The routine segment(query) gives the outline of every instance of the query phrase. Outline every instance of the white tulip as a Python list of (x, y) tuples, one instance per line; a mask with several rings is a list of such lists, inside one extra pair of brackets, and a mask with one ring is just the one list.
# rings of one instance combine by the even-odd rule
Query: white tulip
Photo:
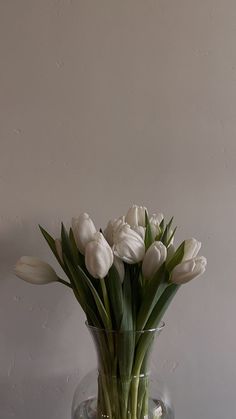
[(158, 213), (156, 214), (152, 214), (152, 215), (149, 219), (150, 226), (151, 228), (153, 239), (157, 238), (156, 237), (160, 232), (160, 224), (163, 219), (164, 219), (164, 215), (162, 213)]
[(196, 257), (186, 261), (182, 262), (176, 266), (173, 270), (170, 278), (171, 282), (180, 285), (186, 283), (195, 278), (201, 275), (205, 272), (206, 268), (207, 262), (206, 258), (202, 256), (198, 257)]
[(56, 239), (55, 241), (55, 245), (57, 253), (58, 256), (62, 264), (64, 264), (63, 258), (62, 247), (61, 241), (60, 239)]
[(182, 261), (188, 260), (196, 257), (201, 247), (201, 242), (198, 241), (194, 238), (189, 239), (185, 240), (184, 247), (184, 255)]
[(134, 205), (128, 210), (126, 217), (125, 218), (126, 223), (128, 223), (131, 227), (136, 226), (140, 226), (145, 227), (146, 223), (145, 222), (145, 211), (147, 211), (146, 207)]
[(117, 256), (125, 262), (129, 264), (139, 263), (143, 258), (145, 253), (145, 246), (144, 241), (138, 233), (131, 229), (131, 228), (127, 223), (119, 228), (115, 233), (114, 238), (114, 243), (113, 247), (114, 253)]
[(114, 242), (114, 235), (117, 230), (121, 225), (125, 224), (125, 217), (123, 216), (117, 219), (111, 220), (110, 220), (107, 225), (106, 229), (104, 231), (104, 235), (110, 246), (113, 246)]
[(85, 261), (86, 267), (90, 274), (95, 278), (104, 278), (107, 274), (113, 263), (113, 259), (114, 259), (112, 250), (102, 233), (96, 232), (94, 235), (92, 241), (88, 242), (85, 248)]
[(131, 227), (132, 229), (133, 230), (140, 235), (140, 237), (144, 240), (145, 238), (146, 228), (141, 226), (135, 226)]
[(96, 231), (95, 225), (90, 217), (87, 213), (83, 213), (77, 218), (73, 218), (72, 221), (72, 228), (74, 235), (76, 243), (80, 252), (80, 253), (84, 254), (85, 250), (85, 247), (88, 242), (91, 241)]
[(160, 267), (165, 261), (167, 256), (167, 249), (163, 243), (159, 241), (156, 241), (149, 247), (145, 255), (142, 265), (142, 270), (144, 278), (149, 279), (151, 279)]
[(116, 256), (114, 256), (114, 265), (119, 275), (121, 282), (123, 282), (125, 274), (125, 270), (123, 261), (119, 258)]
[(17, 276), (27, 282), (34, 284), (46, 284), (52, 282), (58, 281), (58, 277), (52, 267), (47, 263), (35, 257), (23, 256), (17, 262), (14, 271)]
[(159, 213), (155, 214), (155, 213), (151, 215), (149, 219), (150, 223), (152, 223), (156, 225), (160, 225), (160, 224), (164, 218), (164, 215), (161, 213)]

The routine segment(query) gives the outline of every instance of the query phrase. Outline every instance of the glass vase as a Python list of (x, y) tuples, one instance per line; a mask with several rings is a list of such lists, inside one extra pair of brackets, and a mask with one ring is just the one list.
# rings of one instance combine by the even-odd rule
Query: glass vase
[(72, 407), (72, 419), (99, 419), (103, 418), (112, 419), (174, 419), (174, 413), (170, 401), (164, 388), (152, 373), (149, 368), (150, 362), (150, 354), (154, 344), (155, 337), (159, 335), (164, 326), (164, 322), (159, 328), (150, 330), (140, 331), (114, 331), (93, 327), (87, 325), (94, 341), (97, 355), (97, 370), (90, 373), (83, 379), (77, 388), (74, 397)]

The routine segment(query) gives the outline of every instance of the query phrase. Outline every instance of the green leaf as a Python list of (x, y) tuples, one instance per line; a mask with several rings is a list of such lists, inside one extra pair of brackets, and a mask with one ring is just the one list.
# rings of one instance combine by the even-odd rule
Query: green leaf
[(123, 300), (123, 295), (122, 284), (118, 273), (117, 270), (113, 264), (111, 268), (109, 271), (108, 275), (105, 280), (108, 292), (108, 294), (110, 301), (110, 306), (112, 314), (112, 316), (115, 320), (116, 328), (119, 329), (120, 327), (123, 314), (124, 303)]
[(131, 282), (132, 303), (132, 312), (134, 329), (136, 329), (136, 327), (137, 317), (140, 306), (142, 295), (143, 290), (141, 286), (140, 279), (140, 266), (135, 264), (130, 266)]
[[(167, 286), (155, 306), (146, 324), (146, 329), (149, 330), (156, 329), (158, 326), (165, 312), (169, 305), (179, 288), (180, 285), (172, 284)], [(144, 360), (147, 352), (149, 349), (154, 337), (154, 330), (152, 334), (151, 332), (141, 335), (135, 352), (135, 361), (133, 369), (133, 375), (139, 375)]]
[(165, 229), (165, 225), (164, 220), (163, 218), (159, 226), (159, 233), (156, 235), (155, 240), (156, 241), (161, 241), (162, 239), (163, 234)]
[(82, 283), (79, 281), (75, 270), (73, 266), (69, 260), (66, 255), (64, 257), (65, 263), (68, 269), (69, 274), (68, 276), (69, 278), (76, 297), (82, 308), (85, 312), (86, 314), (87, 312), (87, 298), (85, 290)]
[(75, 291), (76, 296), (83, 310), (85, 311), (86, 295), (86, 293), (83, 286), (78, 280), (76, 272), (73, 266), (70, 261), (65, 254), (64, 257), (65, 263), (68, 269), (69, 274), (68, 276), (69, 278), (74, 291)]
[[(63, 270), (68, 277), (68, 271), (66, 267), (62, 262), (57, 252), (55, 244), (55, 241), (51, 235), (44, 229), (39, 225), (41, 232), (48, 244), (50, 248), (57, 260)], [(62, 250), (63, 252), (63, 249)]]
[(170, 245), (171, 241), (173, 238), (176, 232), (177, 228), (178, 227), (175, 227), (167, 242), (166, 247), (168, 247)]
[[(104, 327), (103, 314), (101, 316), (101, 311), (106, 309), (100, 308), (100, 304), (102, 305), (101, 301), (97, 303), (96, 299), (93, 294), (91, 289), (88, 285), (86, 278), (86, 276), (78, 265), (76, 268), (67, 257), (65, 254), (65, 262), (67, 266), (70, 273), (70, 277), (71, 283), (76, 292), (76, 296), (82, 308), (89, 316), (92, 320), (95, 326), (99, 325)], [(93, 308), (97, 307), (98, 313), (96, 314)], [(99, 318), (100, 316), (103, 323), (103, 326)], [(106, 315), (106, 311), (105, 313), (104, 317)], [(96, 290), (95, 293), (96, 295)], [(99, 304), (99, 309), (98, 307)]]
[(152, 312), (152, 313), (146, 325), (146, 328), (149, 329), (156, 328), (159, 324), (164, 314), (168, 307), (178, 290), (180, 286), (181, 285), (172, 284), (167, 286), (167, 287), (161, 296), (155, 307)]
[(92, 283), (88, 277), (78, 264), (78, 267), (77, 265), (76, 269), (79, 275), (81, 281), (82, 281), (87, 285), (91, 292), (93, 296), (99, 313), (103, 322), (105, 328), (109, 329), (109, 320), (108, 315), (102, 302), (99, 295), (94, 287)]
[(129, 268), (131, 268), (127, 265), (126, 264), (125, 276), (123, 284), (123, 308), (124, 306), (121, 326), (121, 330), (123, 330), (128, 331), (133, 330), (133, 326), (132, 307), (132, 293), (131, 282), (132, 278), (130, 276), (130, 272)]
[(162, 242), (167, 246), (169, 234), (171, 226), (173, 221), (173, 217), (172, 217), (168, 224), (167, 224), (161, 239)]
[(125, 276), (123, 285), (124, 307), (123, 315), (121, 325), (121, 330), (119, 335), (118, 348), (119, 364), (120, 372), (121, 376), (127, 376), (131, 375), (135, 347), (135, 336), (133, 318), (132, 288), (131, 283), (132, 279), (130, 275), (130, 267), (126, 266)]
[(143, 330), (148, 319), (158, 299), (162, 293), (166, 286), (166, 277), (165, 262), (159, 269), (156, 273), (151, 280), (147, 281), (145, 289), (145, 293), (143, 299), (138, 315), (137, 322), (136, 326), (137, 330)]
[(59, 256), (58, 256), (55, 244), (55, 240), (54, 239), (40, 224), (39, 226), (40, 230), (43, 236), (47, 242), (51, 250), (55, 256), (56, 258), (59, 262), (61, 264)]
[(155, 330), (151, 331), (151, 330), (147, 333), (140, 333), (137, 339), (137, 346), (136, 346), (134, 362), (132, 373), (133, 376), (139, 376), (143, 365), (144, 362), (145, 364), (145, 358), (147, 354), (150, 349), (151, 344), (154, 340), (155, 334)]
[(185, 241), (183, 241), (176, 251), (174, 255), (171, 259), (167, 264), (166, 267), (169, 273), (173, 270), (176, 265), (180, 264), (182, 260), (184, 255)]
[(101, 329), (103, 327), (102, 324), (95, 313), (89, 305), (87, 305), (86, 310), (87, 320), (89, 325), (92, 326), (96, 327)]
[(99, 294), (99, 289), (100, 289), (99, 285), (100, 285), (98, 280), (92, 277), (89, 272), (88, 272), (85, 264), (85, 260), (84, 255), (82, 255), (79, 251), (77, 247), (72, 228), (70, 228), (69, 233), (69, 237), (71, 254), (73, 255), (73, 259), (75, 264), (80, 266), (92, 283), (94, 287), (97, 291)]
[(74, 234), (72, 228), (70, 228), (69, 233), (69, 238), (71, 246), (71, 252), (72, 250), (74, 260), (76, 260), (79, 265), (82, 266), (84, 265), (84, 258), (82, 254), (79, 251), (77, 247), (76, 240), (75, 242)]
[(145, 212), (145, 224), (146, 228), (145, 237), (145, 244), (146, 252), (148, 248), (149, 248), (153, 241), (152, 232), (148, 216), (146, 209)]
[(77, 258), (75, 257), (69, 236), (63, 223), (61, 223), (61, 237), (62, 249), (63, 253), (73, 264), (77, 264)]
[(160, 224), (160, 226), (159, 226), (162, 231), (164, 230), (164, 226), (165, 222), (164, 223), (164, 218), (163, 218)]
[(90, 298), (92, 297), (84, 287), (83, 283), (79, 282), (77, 277), (76, 272), (71, 262), (76, 260), (78, 251), (76, 252), (77, 248), (73, 236), (72, 237), (73, 232), (71, 232), (69, 237), (63, 224), (62, 225), (61, 237), (62, 243), (62, 250), (64, 254), (65, 265), (62, 264), (56, 250), (55, 241), (46, 230), (39, 226), (42, 233), (50, 248), (54, 254), (64, 271), (67, 275), (69, 279), (74, 293), (76, 298), (87, 316), (89, 323), (93, 322), (93, 325), (97, 327), (101, 327), (101, 323), (98, 318), (98, 317), (92, 308), (94, 305), (94, 301)]

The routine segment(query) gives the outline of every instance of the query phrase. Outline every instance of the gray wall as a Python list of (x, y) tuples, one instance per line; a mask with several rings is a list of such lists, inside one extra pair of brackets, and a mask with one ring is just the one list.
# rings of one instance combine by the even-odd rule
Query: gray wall
[(124, 213), (132, 203), (146, 204), (152, 210), (163, 210), (168, 217), (173, 214), (179, 227), (178, 240), (193, 236), (204, 242), (202, 252), (208, 259), (208, 269), (204, 277), (182, 288), (165, 317), (167, 325), (158, 342), (154, 356), (154, 364), (171, 389), (178, 419), (218, 419), (235, 417), (236, 334), (233, 321), (235, 317), (235, 276), (236, 106), (236, 3), (232, 0), (149, 0), (145, 1), (77, 0), (0, 0), (0, 190), (1, 196), (0, 219), (0, 270), (0, 419), (68, 419), (73, 391), (78, 381), (96, 360), (90, 338), (83, 324), (83, 314), (70, 292), (59, 285), (33, 287), (13, 277), (12, 268), (17, 258), (24, 254), (36, 255), (52, 262), (51, 256), (38, 231), (37, 224), (41, 224), (57, 235), (60, 219), (69, 224), (71, 216), (86, 210), (96, 219), (97, 226), (103, 226), (109, 218)]

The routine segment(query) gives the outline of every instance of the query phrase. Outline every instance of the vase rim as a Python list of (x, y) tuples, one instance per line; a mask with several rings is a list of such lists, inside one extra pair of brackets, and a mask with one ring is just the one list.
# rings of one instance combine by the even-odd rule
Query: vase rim
[(86, 319), (85, 323), (88, 329), (91, 330), (99, 332), (105, 332), (117, 334), (118, 332), (119, 334), (126, 333), (136, 333), (143, 334), (147, 333), (161, 332), (165, 326), (165, 322), (163, 321), (161, 321), (158, 327), (149, 329), (137, 330), (125, 330), (113, 329), (101, 328), (91, 325), (89, 325), (87, 320)]

